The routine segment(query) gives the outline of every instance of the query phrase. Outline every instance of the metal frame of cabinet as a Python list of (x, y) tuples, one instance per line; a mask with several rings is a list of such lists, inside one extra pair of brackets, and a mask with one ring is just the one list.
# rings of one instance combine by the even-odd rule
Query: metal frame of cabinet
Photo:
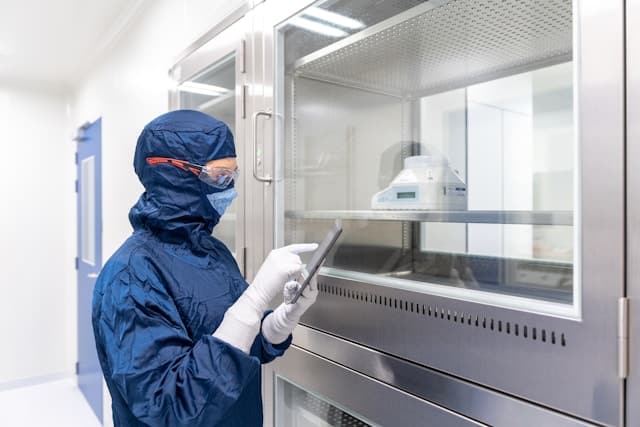
[[(626, 120), (629, 144), (625, 146), (625, 53), (627, 57), (627, 118), (639, 110), (630, 92), (638, 80), (632, 37), (640, 9), (638, 0), (603, 2), (595, 0), (574, 0), (574, 58), (577, 70), (577, 131), (579, 135), (579, 214), (574, 218), (561, 211), (527, 214), (516, 212), (474, 212), (470, 221), (530, 223), (560, 220), (581, 229), (581, 262), (575, 273), (582, 280), (579, 317), (569, 318), (527, 311), (525, 307), (508, 307), (467, 301), (463, 299), (344, 278), (327, 271), (320, 277), (320, 297), (296, 331), (294, 345), (288, 355), (263, 371), (266, 425), (273, 421), (274, 377), (281, 375), (357, 410), (368, 410), (343, 390), (351, 390), (335, 372), (362, 382), (361, 394), (376, 389), (386, 396), (413, 394), (424, 404), (427, 400), (455, 420), (461, 415), (488, 425), (509, 425), (526, 413), (541, 423), (531, 425), (601, 425), (620, 426), (625, 424), (625, 388), (627, 402), (640, 395), (634, 368), (639, 366), (638, 347), (631, 334), (630, 375), (626, 381), (625, 307), (633, 307), (633, 291), (637, 297), (640, 282), (634, 281), (635, 230), (631, 221), (638, 214), (632, 184), (636, 180), (634, 163), (636, 128), (632, 120)], [(242, 49), (244, 61), (236, 70), (244, 69), (238, 95), (238, 148), (245, 193), (241, 234), (246, 278), (251, 279), (268, 251), (279, 244), (284, 223), (282, 140), (285, 118), (282, 114), (282, 59), (277, 30), (280, 23), (314, 3), (309, 0), (285, 2), (268, 1), (245, 7), (187, 50), (170, 73), (179, 82), (216, 60), (223, 33), (242, 23), (232, 49)], [(468, 214), (442, 212), (425, 214), (434, 220), (469, 221)], [(632, 405), (626, 405), (627, 426), (640, 415)], [(389, 221), (408, 220), (397, 216), (407, 213), (375, 213)], [(625, 274), (632, 304), (624, 305)], [(484, 404), (475, 406), (462, 396), (467, 395)], [(177, 107), (175, 91), (170, 98), (170, 106)], [(313, 216), (313, 212), (288, 213), (292, 215)], [(628, 34), (624, 33), (625, 5)], [(359, 215), (352, 210), (344, 215)]]
[[(306, 325), (345, 339), (449, 374), (576, 417), (607, 425), (621, 425), (623, 408), (623, 382), (618, 373), (618, 310), (624, 284), (624, 66), (623, 1), (606, 3), (588, 0), (574, 3), (574, 61), (577, 74), (577, 130), (579, 137), (579, 209), (574, 224), (581, 232), (581, 258), (575, 272), (582, 282), (577, 319), (527, 311), (526, 305), (516, 308), (465, 301), (463, 296), (455, 298), (400, 289), (325, 273), (320, 279), (320, 298), (303, 320)], [(269, 2), (262, 5), (271, 18), (264, 32), (268, 54), (265, 58), (265, 68), (274, 72), (271, 80), (275, 95), (270, 106), (280, 121), (286, 120), (282, 113), (283, 72), (279, 59), (278, 25), (312, 3), (301, 1), (268, 9)], [(277, 160), (270, 174), (282, 177), (281, 158), (282, 130), (276, 126), (273, 146)], [(282, 226), (281, 193), (276, 180), (276, 194), (271, 212), (275, 212), (274, 233), (276, 240)], [(341, 41), (336, 48), (327, 48), (325, 55), (344, 48)], [(601, 28), (608, 28), (608, 38), (601, 38)], [(302, 66), (318, 58), (311, 54), (309, 61), (302, 61)], [(602, 149), (602, 141), (608, 141), (606, 150)]]
[(261, 96), (254, 91), (259, 86), (261, 58), (263, 54), (260, 50), (260, 32), (255, 29), (257, 22), (252, 9), (255, 2), (247, 1), (180, 54), (176, 63), (169, 71), (169, 77), (176, 86), (169, 91), (169, 109), (181, 108), (177, 85), (197, 76), (208, 68), (226, 60), (232, 54), (235, 58), (235, 117), (236, 127), (234, 136), (240, 173), (236, 186), (239, 196), (235, 202), (237, 211), (236, 234), (236, 260), (247, 281), (252, 278), (263, 260), (264, 246), (263, 238), (264, 222), (263, 214), (265, 210), (262, 184), (253, 179), (251, 165), (255, 162), (262, 163), (256, 156), (255, 137), (251, 125), (253, 112), (261, 101)]
[(626, 425), (631, 426), (640, 425), (640, 408), (637, 403), (640, 399), (640, 345), (638, 333), (640, 329), (640, 320), (638, 308), (640, 304), (640, 240), (640, 170), (637, 165), (640, 154), (640, 78), (640, 0), (626, 0), (626, 7), (626, 117), (626, 130), (627, 134), (626, 155), (626, 173), (627, 179), (626, 198), (626, 224), (627, 230), (626, 251), (626, 289), (628, 298), (626, 302), (628, 310), (628, 324), (624, 325), (620, 337), (621, 342), (628, 347), (628, 376), (626, 392)]

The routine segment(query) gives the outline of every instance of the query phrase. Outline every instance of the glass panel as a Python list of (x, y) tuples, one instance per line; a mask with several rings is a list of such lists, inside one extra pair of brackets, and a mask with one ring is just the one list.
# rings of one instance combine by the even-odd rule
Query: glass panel
[(522, 307), (526, 297), (534, 310), (574, 315), (578, 285), (574, 280), (579, 235), (574, 227), (576, 188), (574, 179), (577, 150), (575, 129), (572, 0), (483, 2), (460, 0), (419, 2), (383, 1), (373, 4), (354, 1), (320, 2), (279, 26), (284, 74), (280, 79), (281, 113), (286, 117), (283, 146), (285, 173), (283, 193), (285, 216), (283, 243), (320, 240), (334, 218), (342, 218), (345, 231), (327, 262), (325, 272), (391, 286), (401, 286), (428, 292), (464, 287), (468, 299)]
[(358, 415), (346, 410), (324, 398), (304, 390), (282, 378), (277, 376), (276, 407), (276, 420), (275, 425), (282, 427), (366, 427), (375, 425)]
[[(226, 123), (235, 136), (236, 117), (235, 90), (235, 55), (230, 55), (207, 69), (192, 79), (178, 85), (180, 108), (198, 110), (210, 115)], [(221, 219), (219, 224), (214, 228), (213, 235), (224, 243), (235, 256), (236, 248), (236, 241), (235, 236), (237, 212), (235, 201), (229, 207)]]
[(83, 262), (87, 263), (91, 265), (95, 265), (96, 244), (95, 215), (95, 157), (91, 156), (81, 161), (81, 175), (80, 179), (81, 193), (81, 255)]

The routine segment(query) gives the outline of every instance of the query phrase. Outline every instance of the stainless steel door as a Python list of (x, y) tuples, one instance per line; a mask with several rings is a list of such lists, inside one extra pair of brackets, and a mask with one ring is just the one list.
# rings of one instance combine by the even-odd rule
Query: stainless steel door
[(273, 95), (273, 88), (270, 78), (271, 73), (268, 67), (268, 55), (264, 41), (265, 22), (266, 18), (265, 11), (266, 3), (261, 3), (254, 7), (249, 14), (251, 18), (251, 31), (247, 41), (248, 71), (249, 76), (247, 106), (247, 139), (250, 143), (247, 156), (249, 174), (247, 180), (247, 217), (246, 221), (247, 235), (251, 236), (248, 253), (247, 274), (248, 279), (252, 279), (272, 246), (270, 229), (273, 216), (272, 204), (273, 196), (273, 152), (271, 138), (274, 123), (278, 120), (273, 115), (272, 101)]
[[(542, 5), (528, 0), (492, 1), (436, 0), (424, 2), (383, 1), (365, 8), (357, 2), (294, 2), (283, 5), (264, 4), (264, 109), (272, 109), (273, 144), (275, 164), (264, 163), (265, 172), (274, 177), (275, 196), (264, 217), (273, 215), (272, 246), (321, 235), (323, 221), (339, 216), (349, 222), (343, 240), (357, 247), (334, 253), (320, 279), (320, 299), (303, 320), (312, 327), (569, 414), (606, 425), (623, 424), (623, 382), (618, 373), (618, 309), (624, 283), (624, 65), (623, 2), (553, 0)], [(423, 153), (414, 141), (442, 138), (434, 132), (446, 118), (450, 141), (466, 141), (461, 150), (446, 144), (437, 145), (469, 192), (467, 208), (378, 211), (364, 208), (381, 178), (385, 160), (401, 159)], [(482, 102), (488, 90), (501, 94), (513, 92), (519, 78), (565, 88), (563, 100), (527, 95), (548, 106), (569, 105), (570, 131), (559, 138), (576, 142), (565, 157), (557, 144), (548, 145), (549, 160), (568, 159), (561, 168), (545, 167), (541, 176), (527, 161), (540, 147), (531, 143), (530, 120), (540, 120), (536, 110), (522, 114), (521, 105)], [(465, 105), (461, 115), (441, 107), (453, 103)], [(383, 139), (400, 141), (386, 152)], [(541, 191), (561, 196), (539, 198)], [(384, 177), (385, 186), (394, 174)]]
[(213, 235), (227, 245), (235, 257), (241, 270), (246, 274), (246, 234), (245, 219), (247, 199), (247, 170), (248, 166), (245, 129), (247, 112), (246, 105), (248, 79), (247, 74), (247, 54), (246, 49), (248, 33), (250, 29), (250, 17), (244, 16), (249, 8), (244, 7), (232, 15), (204, 40), (200, 41), (198, 46), (188, 49), (188, 54), (170, 70), (170, 77), (175, 84), (170, 93), (170, 109), (192, 109), (202, 111), (219, 119), (229, 126), (234, 136), (239, 167), (241, 173), (235, 184), (239, 196), (229, 208), (214, 230)]

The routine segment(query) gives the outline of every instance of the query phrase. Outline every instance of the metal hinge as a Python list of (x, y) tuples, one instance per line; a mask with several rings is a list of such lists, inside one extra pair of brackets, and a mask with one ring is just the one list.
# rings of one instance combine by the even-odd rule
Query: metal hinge
[(241, 115), (242, 119), (246, 119), (246, 102), (248, 89), (248, 85), (244, 85), (242, 86), (241, 97)]
[(77, 257), (75, 257), (75, 269), (78, 270), (79, 268), (79, 258)]
[(242, 259), (243, 269), (242, 274), (244, 279), (245, 278), (246, 280), (247, 274), (247, 247), (243, 247), (242, 254)]
[(77, 151), (75, 154), (75, 163), (77, 166), (78, 162), (79, 156)]
[(79, 185), (77, 178), (75, 181), (75, 192), (78, 193), (78, 189)]
[(246, 73), (246, 40), (242, 39), (244, 40), (241, 40), (240, 55), (240, 73)]
[(78, 132), (76, 136), (73, 139), (73, 141), (76, 141), (80, 143), (88, 139), (84, 134), (84, 132), (91, 124), (91, 123), (87, 121), (82, 125), (78, 128)]
[(79, 362), (75, 362), (75, 372), (77, 376), (79, 373)]
[(628, 358), (629, 354), (629, 300), (625, 297), (621, 297), (618, 302), (618, 331), (617, 335), (618, 343), (618, 374), (621, 379), (627, 379), (629, 372), (629, 362)]

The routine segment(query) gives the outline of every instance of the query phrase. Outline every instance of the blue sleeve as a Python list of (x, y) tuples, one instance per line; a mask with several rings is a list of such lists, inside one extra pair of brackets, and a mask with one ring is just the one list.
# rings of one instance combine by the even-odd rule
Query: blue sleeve
[(246, 386), (253, 381), (260, 371), (260, 360), (208, 334), (194, 342), (189, 336), (171, 297), (157, 279), (149, 278), (131, 280), (128, 274), (111, 284), (104, 295), (98, 330), (105, 347), (110, 372), (106, 372), (126, 401), (130, 410), (139, 421), (150, 426), (209, 426), (218, 424), (226, 412), (237, 400)]
[[(278, 344), (273, 344), (266, 340), (261, 331), (257, 336), (250, 351), (250, 354), (258, 358), (263, 365), (272, 361), (276, 358), (282, 356), (292, 343), (292, 334), (283, 342)], [(267, 310), (263, 316), (263, 322), (265, 317), (272, 312)]]

